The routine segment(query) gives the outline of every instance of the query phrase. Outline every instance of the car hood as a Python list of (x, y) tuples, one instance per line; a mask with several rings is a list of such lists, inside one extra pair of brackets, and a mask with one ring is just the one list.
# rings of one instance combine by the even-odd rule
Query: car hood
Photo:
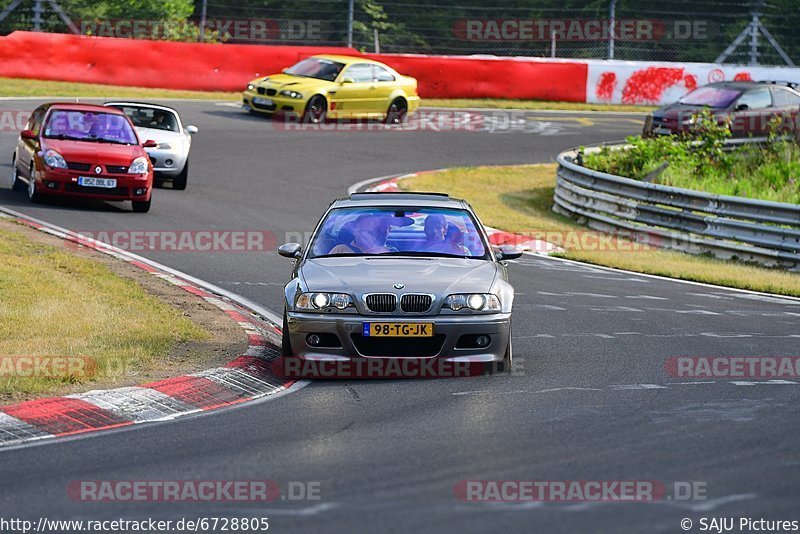
[(139, 137), (142, 141), (153, 140), (159, 143), (170, 142), (176, 143), (183, 141), (184, 137), (183, 133), (177, 132), (167, 131), (159, 129), (142, 127), (134, 127)]
[(127, 166), (137, 157), (146, 155), (142, 147), (138, 145), (125, 145), (109, 143), (101, 143), (51, 139), (44, 138), (42, 144), (42, 151), (51, 149), (60, 153), (66, 161), (78, 162), (91, 164), (98, 163), (109, 165)]
[[(494, 262), (482, 260), (454, 258), (346, 257), (331, 257), (307, 260), (302, 266), (301, 275), (309, 291), (330, 291), (345, 292), (355, 295), (372, 292), (429, 293), (437, 295), (467, 292), (488, 292), (497, 276), (498, 268)], [(400, 291), (392, 287), (397, 283), (405, 285)]]
[(272, 87), (279, 91), (285, 89), (290, 89), (296, 91), (301, 92), (305, 89), (313, 88), (318, 90), (336, 86), (335, 82), (313, 78), (309, 78), (284, 74), (276, 74), (252, 82), (254, 86)]
[(682, 120), (690, 118), (692, 115), (701, 113), (704, 111), (708, 110), (715, 114), (725, 113), (727, 110), (720, 108), (710, 108), (702, 106), (682, 104), (677, 102), (659, 108), (653, 112), (653, 116), (662, 118), (666, 117), (674, 119), (681, 118)]

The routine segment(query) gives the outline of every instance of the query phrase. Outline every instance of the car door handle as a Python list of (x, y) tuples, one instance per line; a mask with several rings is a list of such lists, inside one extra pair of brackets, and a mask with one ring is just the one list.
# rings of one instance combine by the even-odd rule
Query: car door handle
[(374, 85), (373, 85), (369, 87), (370, 90), (374, 90), (378, 87)]

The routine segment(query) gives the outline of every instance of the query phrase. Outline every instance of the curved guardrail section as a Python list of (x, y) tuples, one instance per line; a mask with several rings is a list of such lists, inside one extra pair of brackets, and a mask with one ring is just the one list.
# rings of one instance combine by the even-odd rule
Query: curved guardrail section
[[(800, 205), (710, 194), (703, 192), (655, 184), (595, 171), (577, 164), (578, 149), (571, 149), (557, 155), (558, 169), (553, 210), (599, 231), (624, 234), (637, 241), (692, 253), (709, 253), (721, 259), (733, 259), (792, 270), (800, 270)], [(601, 147), (589, 147), (583, 153), (598, 151)]]

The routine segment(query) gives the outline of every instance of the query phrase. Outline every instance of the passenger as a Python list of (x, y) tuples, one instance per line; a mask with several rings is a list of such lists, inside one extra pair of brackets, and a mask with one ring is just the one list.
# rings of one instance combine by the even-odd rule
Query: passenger
[(349, 244), (342, 243), (333, 247), (328, 254), (352, 254), (354, 253), (375, 254), (392, 251), (385, 245), (388, 233), (389, 225), (388, 219), (373, 215), (363, 215), (358, 217), (353, 227), (353, 239)]
[(444, 244), (447, 227), (447, 221), (443, 215), (432, 214), (427, 216), (424, 222), (424, 231), (426, 238), (425, 250), (431, 250)]

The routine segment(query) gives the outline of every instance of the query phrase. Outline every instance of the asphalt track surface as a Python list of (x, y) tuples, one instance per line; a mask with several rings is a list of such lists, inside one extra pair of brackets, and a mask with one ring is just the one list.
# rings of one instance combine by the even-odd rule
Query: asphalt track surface
[[(682, 381), (668, 377), (663, 364), (670, 356), (796, 356), (800, 339), (800, 302), (636, 275), (527, 255), (509, 267), (517, 293), (513, 316), (515, 375), (438, 380), (319, 381), (279, 398), (173, 421), (0, 450), (0, 517), (79, 519), (218, 517), (269, 517), (270, 532), (679, 532), (682, 517), (698, 523), (700, 517), (743, 517), (797, 520), (800, 491), (797, 410), (800, 385), (780, 382)], [(227, 105), (204, 102), (175, 102), (186, 123), (197, 124), (187, 191), (156, 190), (150, 214), (134, 214), (124, 205), (70, 201), (30, 205), (23, 194), (0, 188), (0, 204), (73, 230), (267, 230), (280, 242), (312, 230), (322, 210), (353, 183), (370, 177), (452, 166), (546, 162), (566, 147), (615, 139), (637, 132), (641, 119), (635, 116), (529, 112), (517, 124), (467, 131), (291, 131)], [(247, 480), (320, 481), (319, 501), (260, 503), (85, 503), (68, 498), (68, 483), (83, 480)], [(702, 483), (705, 500), (640, 503), (466, 503), (454, 497), (454, 486), (464, 480), (642, 480)], [(241, 294), (278, 313), (290, 264), (273, 253), (225, 252), (139, 252), (148, 257)], [(16, 131), (0, 131), (1, 174), (7, 178)], [(0, 102), (6, 110), (33, 109), (35, 101)]]

